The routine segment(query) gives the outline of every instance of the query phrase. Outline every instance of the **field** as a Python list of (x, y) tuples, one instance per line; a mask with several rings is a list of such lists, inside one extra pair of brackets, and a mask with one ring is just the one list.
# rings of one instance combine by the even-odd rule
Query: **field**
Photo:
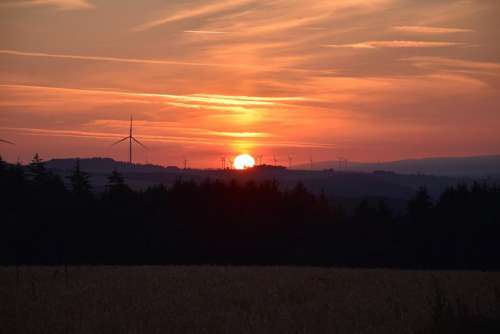
[(144, 266), (126, 267), (116, 266), (94, 267), (80, 267), (31, 267), (0, 267), (0, 332), (9, 333), (313, 333), (398, 333), (457, 332), (459, 328), (473, 332), (498, 332), (500, 293), (500, 273), (375, 270), (278, 267)]

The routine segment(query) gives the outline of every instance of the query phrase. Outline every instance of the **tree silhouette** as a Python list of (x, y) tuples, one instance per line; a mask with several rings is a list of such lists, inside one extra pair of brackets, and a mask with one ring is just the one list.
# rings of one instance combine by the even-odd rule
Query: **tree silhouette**
[(36, 153), (33, 158), (29, 166), (29, 168), (30, 174), (34, 182), (40, 184), (46, 181), (47, 173), (43, 159), (41, 159), (38, 153)]
[(117, 170), (113, 170), (111, 174), (108, 178), (108, 182), (106, 186), (106, 187), (110, 192), (123, 190), (123, 189), (128, 187), (125, 183), (124, 177)]
[(78, 197), (88, 197), (92, 194), (91, 191), (92, 188), (90, 182), (90, 174), (87, 173), (81, 170), (80, 165), (80, 159), (76, 159), (75, 166), (72, 173), (68, 178), (71, 184), (71, 188), (74, 195)]
[(408, 212), (410, 219), (413, 223), (419, 222), (424, 223), (430, 223), (428, 220), (430, 216), (430, 213), (433, 207), (433, 204), (430, 195), (425, 187), (420, 187), (417, 191), (415, 195), (408, 203)]
[(108, 176), (108, 181), (105, 187), (106, 191), (104, 195), (105, 198), (114, 202), (116, 202), (116, 204), (121, 203), (125, 201), (130, 200), (134, 193), (126, 183), (124, 178), (122, 174), (116, 170), (113, 170), (110, 176)]
[(0, 172), (4, 172), (6, 169), (7, 164), (6, 163), (3, 159), (1, 155), (0, 156)]
[(276, 181), (248, 182), (213, 180), (179, 180), (168, 187), (160, 185), (141, 191), (131, 190), (118, 170), (110, 174), (104, 193), (89, 200), (76, 195), (91, 192), (89, 178), (77, 161), (68, 180), (74, 196), (69, 196), (62, 180), (46, 168), (37, 154), (28, 168), (19, 165), (0, 164), (0, 201), (2, 208), (0, 243), (0, 264), (24, 263), (29, 264), (83, 263), (112, 264), (269, 264), (367, 266), (417, 268), (498, 269), (500, 224), (500, 186), (493, 184), (458, 185), (447, 189), (434, 204), (425, 188), (419, 189), (407, 204), (407, 212), (400, 212), (401, 202), (388, 199), (331, 199), (322, 194), (314, 194), (301, 184), (294, 187), (282, 187)]

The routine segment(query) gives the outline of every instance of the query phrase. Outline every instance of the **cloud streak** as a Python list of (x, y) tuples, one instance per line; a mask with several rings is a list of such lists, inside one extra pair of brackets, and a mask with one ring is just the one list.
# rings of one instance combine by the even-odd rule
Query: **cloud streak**
[(393, 40), (391, 41), (369, 41), (357, 43), (345, 44), (330, 44), (324, 45), (324, 47), (331, 48), (341, 48), (364, 49), (369, 49), (392, 48), (435, 48), (450, 47), (455, 46), (462, 45), (462, 43), (451, 42), (431, 41), (420, 41), (398, 40)]
[(100, 56), (92, 56), (78, 55), (35, 52), (28, 52), (13, 50), (4, 49), (0, 50), (0, 54), (12, 55), (16, 56), (37, 57), (78, 60), (99, 61), (113, 62), (126, 63), (162, 65), (175, 65), (198, 66), (235, 67), (230, 64), (202, 63), (194, 62), (187, 62), (172, 60), (143, 59)]
[(392, 29), (399, 32), (409, 33), (424, 34), (432, 34), (430, 35), (439, 34), (446, 34), (459, 33), (474, 32), (474, 30), (461, 28), (449, 28), (441, 27), (419, 26), (396, 26)]
[(195, 8), (190, 8), (165, 17), (147, 22), (133, 28), (132, 30), (139, 32), (149, 30), (156, 27), (167, 24), (175, 22), (194, 18), (198, 17), (222, 12), (233, 9), (238, 7), (252, 2), (254, 0), (230, 0), (228, 1), (211, 3), (207, 5), (201, 7)]
[(227, 32), (219, 31), (201, 30), (185, 30), (184, 33), (199, 34), (210, 35), (214, 35), (227, 34)]
[(1, 87), (14, 89), (56, 91), (64, 93), (111, 95), (132, 97), (141, 98), (154, 98), (168, 101), (177, 101), (187, 106), (191, 103), (199, 103), (194, 105), (202, 108), (206, 106), (259, 107), (268, 107), (282, 105), (286, 105), (285, 103), (301, 102), (308, 101), (316, 101), (305, 97), (262, 97), (222, 95), (204, 94), (198, 94), (182, 95), (124, 91), (108, 90), (85, 89), (77, 88), (55, 87), (44, 86), (24, 85), (0, 84)]
[(54, 6), (61, 10), (71, 10), (90, 9), (96, 7), (87, 0), (25, 0), (23, 1), (16, 1), (8, 2), (0, 4), (0, 7), (23, 7), (42, 6), (46, 5), (47, 6)]
[[(211, 146), (221, 146), (226, 147), (233, 142), (234, 136), (241, 139), (250, 138), (254, 140), (267, 137), (259, 133), (237, 133), (212, 131), (208, 133), (222, 138), (219, 139), (211, 137), (167, 136), (157, 135), (139, 135), (140, 139), (144, 141), (167, 143), (192, 144), (199, 144)], [(123, 137), (122, 133), (99, 132), (74, 130), (54, 129), (28, 128), (22, 127), (0, 127), (0, 129), (25, 134), (37, 136), (47, 136), (81, 138), (96, 139), (100, 140), (107, 139), (111, 140)], [(306, 148), (332, 148), (336, 146), (326, 143), (303, 142), (289, 141), (268, 141), (264, 142), (255, 141), (253, 146), (274, 146), (283, 147)]]
[(283, 72), (312, 73), (331, 73), (331, 71), (313, 70), (298, 68), (260, 65), (233, 63), (220, 63), (190, 62), (173, 60), (153, 59), (128, 58), (101, 56), (93, 56), (37, 52), (30, 52), (6, 49), (0, 49), (0, 54), (15, 56), (49, 58), (88, 61), (95, 61), (151, 65), (178, 66), (209, 67), (230, 68), (254, 71), (264, 71), (274, 72), (279, 71)]

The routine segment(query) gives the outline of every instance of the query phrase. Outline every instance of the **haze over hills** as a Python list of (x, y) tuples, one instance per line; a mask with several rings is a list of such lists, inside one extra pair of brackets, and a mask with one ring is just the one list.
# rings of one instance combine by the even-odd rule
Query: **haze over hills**
[[(410, 159), (377, 163), (347, 162), (349, 163), (341, 162), (337, 160), (317, 162), (313, 166), (313, 170), (336, 169), (359, 172), (389, 171), (400, 174), (422, 174), (440, 176), (467, 177), (496, 177), (500, 176), (500, 155), (491, 155), (489, 156), (451, 157), (442, 157), (415, 159)], [(293, 167), (296, 169), (312, 169), (309, 164), (299, 165)]]
[[(346, 163), (335, 160), (329, 161), (323, 161), (314, 163), (312, 169), (310, 164), (296, 165), (292, 166), (292, 170), (312, 170), (319, 171), (332, 169), (338, 171), (362, 172), (369, 173), (380, 171), (393, 172), (398, 174), (415, 175), (425, 175), (480, 178), (489, 177), (500, 177), (500, 155), (492, 155), (490, 156), (452, 157), (446, 157), (415, 159), (410, 159), (377, 163), (349, 162)], [(165, 167), (151, 164), (130, 164), (126, 162), (117, 161), (110, 158), (90, 158), (80, 160), (82, 169), (92, 173), (107, 173), (113, 170), (117, 170), (121, 172), (150, 173), (166, 171), (176, 172), (182, 170), (174, 166)], [(73, 169), (76, 158), (68, 158), (66, 159), (54, 159), (47, 161), (47, 168), (63, 171)], [(270, 169), (277, 169), (269, 166)]]
[[(80, 159), (80, 165), (82, 169), (90, 173), (108, 173), (114, 170), (121, 172), (158, 172), (168, 170), (180, 170), (176, 167), (163, 167), (158, 165), (148, 164), (131, 164), (127, 162), (117, 161), (111, 158), (101, 158), (97, 157), (95, 158), (86, 158)], [(60, 171), (65, 171), (73, 169), (77, 158), (66, 158), (64, 159), (52, 159), (46, 162), (47, 168)]]
[[(93, 158), (89, 159), (80, 159), (81, 169), (92, 174), (92, 183), (97, 191), (102, 190), (107, 181), (107, 177), (113, 169), (123, 173), (129, 185), (137, 189), (143, 189), (151, 185), (160, 184), (170, 185), (180, 179), (186, 179), (202, 182), (207, 179), (217, 179), (228, 181), (235, 179), (244, 182), (252, 180), (257, 182), (265, 180), (275, 180), (285, 187), (292, 187), (300, 181), (310, 190), (316, 193), (324, 192), (327, 197), (332, 198), (336, 197), (357, 198), (362, 197), (406, 199), (412, 196), (418, 187), (425, 186), (433, 196), (438, 196), (446, 187), (460, 183), (469, 183), (476, 179), (482, 179), (482, 177), (450, 177), (442, 175), (408, 174), (389, 172), (370, 172), (382, 169), (395, 171), (397, 164), (386, 164), (382, 166), (378, 164), (351, 164), (348, 170), (329, 169), (313, 170), (299, 169), (299, 165), (292, 169), (264, 165), (245, 171), (213, 169), (181, 169), (177, 167), (165, 167), (154, 165), (131, 164), (114, 160), (109, 158)], [(47, 167), (55, 171), (63, 176), (67, 176), (74, 167), (76, 159), (54, 159), (47, 162)], [(419, 160), (414, 164), (400, 162), (400, 166), (407, 167), (398, 170), (411, 170), (420, 164)], [(494, 165), (485, 164), (484, 170), (494, 170)], [(325, 163), (325, 166), (332, 166), (333, 162)], [(469, 166), (475, 165), (470, 162)], [(314, 166), (319, 167), (319, 163)], [(493, 163), (497, 160), (492, 159)]]

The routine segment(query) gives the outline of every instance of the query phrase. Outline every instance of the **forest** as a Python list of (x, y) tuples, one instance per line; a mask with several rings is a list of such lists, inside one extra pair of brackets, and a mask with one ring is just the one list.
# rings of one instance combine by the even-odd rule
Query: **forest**
[(131, 189), (122, 175), (114, 170), (109, 176), (105, 191), (98, 193), (92, 189), (89, 174), (82, 170), (77, 162), (70, 176), (65, 179), (47, 169), (43, 161), (36, 155), (28, 166), (8, 164), (0, 158), (0, 197), (1, 209), (0, 238), (0, 263), (10, 265), (145, 264), (291, 265), (433, 269), (466, 269), (497, 270), (500, 266), (500, 185), (480, 183), (450, 187), (436, 200), (432, 200), (425, 188), (420, 188), (408, 202), (404, 213), (394, 213), (382, 199), (377, 204), (360, 198), (355, 210), (348, 210), (334, 200), (310, 192), (301, 184), (286, 189), (275, 181), (249, 182), (206, 180), (202, 183), (181, 178), (171, 186), (157, 185), (141, 191)]

